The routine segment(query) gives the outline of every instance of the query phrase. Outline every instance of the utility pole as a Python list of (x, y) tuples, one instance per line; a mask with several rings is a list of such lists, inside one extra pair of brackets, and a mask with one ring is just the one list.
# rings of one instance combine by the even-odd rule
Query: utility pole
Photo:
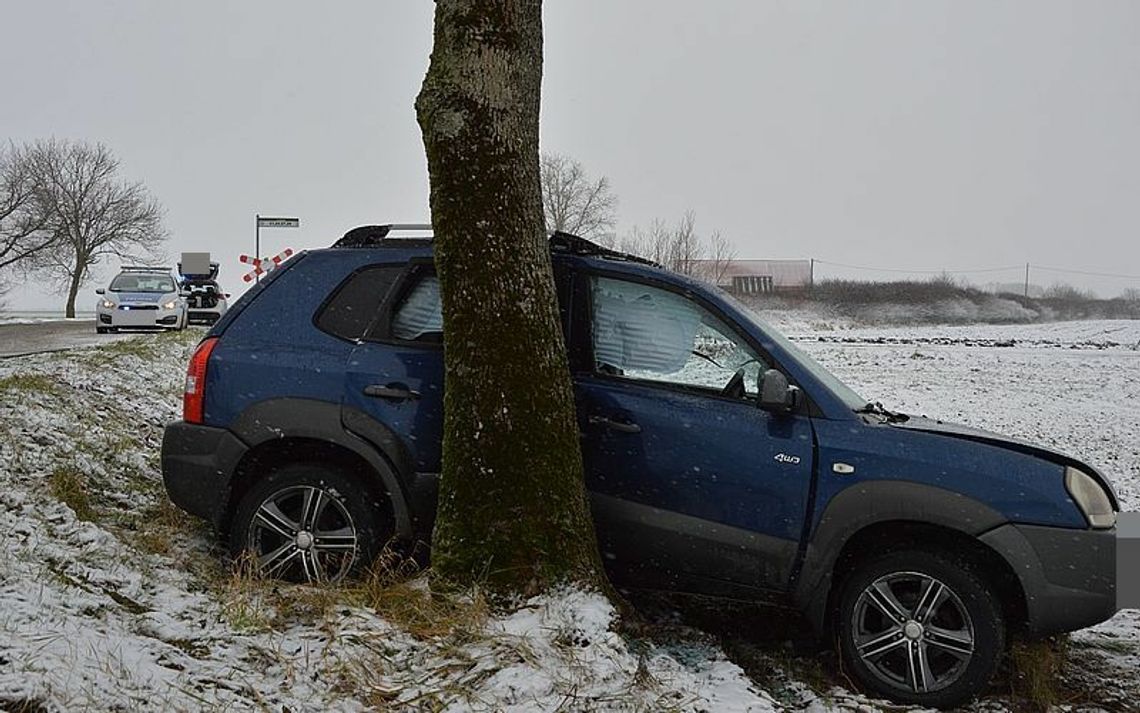
[(814, 269), (815, 259), (810, 257), (809, 287), (809, 289), (814, 289)]
[(1025, 278), (1024, 289), (1024, 297), (1028, 298), (1029, 289), (1030, 271), (1030, 266), (1028, 262), (1026, 264)]

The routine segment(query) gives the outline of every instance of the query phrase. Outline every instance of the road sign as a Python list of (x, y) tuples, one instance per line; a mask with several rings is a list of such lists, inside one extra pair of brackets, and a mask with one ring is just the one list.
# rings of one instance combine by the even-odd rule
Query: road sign
[(295, 228), (299, 227), (299, 218), (289, 217), (266, 217), (258, 216), (257, 221), (258, 227), (274, 227)]

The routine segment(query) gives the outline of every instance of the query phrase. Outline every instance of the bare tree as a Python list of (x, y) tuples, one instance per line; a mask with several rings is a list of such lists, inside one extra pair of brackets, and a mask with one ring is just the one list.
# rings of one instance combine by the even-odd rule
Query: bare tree
[(436, 0), (433, 51), (416, 107), (428, 161), (436, 267), (439, 273), (446, 345), (442, 468), (432, 558), (435, 579), (463, 584), (481, 582), (493, 592), (517, 594), (539, 591), (558, 581), (571, 580), (606, 588), (586, 497), (575, 407), (557, 306), (548, 243), (545, 237), (538, 148), (538, 127), (542, 65), (541, 0)]
[(673, 271), (690, 276), (695, 276), (702, 256), (702, 245), (695, 229), (695, 216), (692, 210), (686, 212), (670, 234), (666, 266)]
[(34, 143), (29, 152), (31, 169), (42, 196), (46, 227), (58, 242), (54, 250), (37, 253), (37, 270), (50, 279), (54, 279), (67, 294), (66, 316), (74, 317), (77, 292), (90, 275), (90, 269), (106, 256), (115, 255), (122, 259), (148, 262), (163, 258), (158, 252), (166, 235), (162, 226), (162, 208), (141, 183), (124, 181), (118, 177), (119, 162), (105, 145), (51, 140)]
[(711, 234), (706, 249), (706, 260), (701, 277), (715, 286), (723, 284), (733, 261), (737, 259), (738, 253), (733, 244), (718, 231)]
[(620, 250), (652, 260), (675, 272), (699, 278), (716, 284), (723, 278), (737, 254), (732, 244), (717, 231), (706, 240), (696, 230), (695, 213), (690, 210), (674, 225), (670, 226), (658, 219), (653, 221), (647, 230), (636, 226), (618, 242)]
[(41, 251), (53, 245), (56, 236), (50, 231), (45, 229), (45, 218), (43, 206), (31, 168), (28, 149), (10, 145), (6, 148), (0, 146), (0, 270), (18, 263), (23, 263)]
[(1121, 293), (1120, 298), (1125, 301), (1131, 303), (1140, 304), (1140, 288), (1131, 287), (1126, 289)]
[(579, 162), (566, 156), (554, 153), (542, 153), (540, 161), (540, 175), (546, 228), (548, 232), (562, 231), (609, 245), (613, 244), (617, 200), (605, 175), (595, 180), (588, 176)]

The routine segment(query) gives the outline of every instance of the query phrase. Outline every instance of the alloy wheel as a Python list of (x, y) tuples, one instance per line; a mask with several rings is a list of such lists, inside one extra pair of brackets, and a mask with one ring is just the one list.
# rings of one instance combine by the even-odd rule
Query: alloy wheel
[(322, 488), (308, 485), (297, 485), (281, 489), (266, 497), (256, 509), (248, 529), (247, 542), (262, 576), (312, 582), (338, 581), (349, 572), (357, 556), (358, 536), (352, 517), (338, 496)]
[(931, 576), (917, 572), (907, 571), (887, 574), (876, 579), (861, 592), (852, 611), (851, 629), (857, 654), (873, 675), (891, 688), (919, 694), (942, 690), (952, 685), (962, 676), (974, 655), (975, 631), (970, 615), (958, 594), (943, 582)]

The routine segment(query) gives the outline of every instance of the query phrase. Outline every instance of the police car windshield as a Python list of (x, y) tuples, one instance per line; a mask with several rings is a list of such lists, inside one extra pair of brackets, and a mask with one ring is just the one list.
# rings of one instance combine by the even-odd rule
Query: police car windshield
[(150, 274), (124, 273), (115, 277), (110, 286), (110, 291), (115, 292), (150, 293), (169, 293), (175, 291), (175, 285), (171, 276), (162, 274)]

